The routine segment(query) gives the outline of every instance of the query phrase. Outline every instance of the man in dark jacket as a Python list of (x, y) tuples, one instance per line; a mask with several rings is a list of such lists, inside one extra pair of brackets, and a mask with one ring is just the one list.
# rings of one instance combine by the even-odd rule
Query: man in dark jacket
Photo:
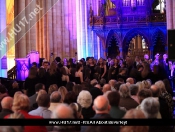
[(0, 117), (1, 119), (5, 117), (5, 116), (10, 114), (14, 112), (11, 110), (13, 102), (13, 98), (9, 97), (4, 97), (1, 102), (2, 110), (0, 113)]
[[(102, 96), (98, 96), (94, 101), (93, 109), (94, 109), (96, 113), (94, 117), (91, 119), (112, 119), (112, 118), (109, 114), (109, 113), (111, 106), (110, 107), (108, 99), (105, 96), (101, 95)], [(117, 132), (119, 131), (119, 127), (115, 126), (82, 126), (81, 128), (81, 132), (100, 132), (105, 129), (107, 129), (111, 132)]]

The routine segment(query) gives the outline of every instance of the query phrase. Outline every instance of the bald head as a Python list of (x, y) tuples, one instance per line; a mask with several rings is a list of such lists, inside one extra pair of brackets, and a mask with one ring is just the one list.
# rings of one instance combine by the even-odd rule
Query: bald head
[(52, 118), (65, 119), (73, 119), (74, 118), (73, 111), (70, 106), (69, 106), (65, 104), (62, 104), (58, 105), (56, 109), (53, 111)]
[(11, 110), (13, 102), (13, 98), (9, 97), (4, 97), (2, 101), (1, 100), (1, 105), (3, 109), (10, 109)]
[(111, 91), (111, 86), (109, 84), (105, 84), (103, 87), (103, 91), (102, 89), (103, 93), (104, 93), (108, 91)]
[(60, 92), (56, 91), (55, 91), (50, 95), (50, 99), (51, 103), (60, 103), (61, 101), (61, 96)]
[(98, 96), (94, 101), (93, 109), (94, 109), (96, 113), (109, 113), (110, 107), (109, 102), (107, 98), (107, 97), (100, 95), (102, 96)]
[(160, 95), (160, 89), (156, 86), (158, 85), (151, 85), (150, 89), (151, 89), (153, 97), (159, 97)]
[(129, 84), (134, 84), (134, 79), (132, 78), (127, 78), (126, 82), (131, 83)]
[(112, 87), (114, 87), (116, 83), (116, 80), (112, 79), (109, 81), (109, 85)]

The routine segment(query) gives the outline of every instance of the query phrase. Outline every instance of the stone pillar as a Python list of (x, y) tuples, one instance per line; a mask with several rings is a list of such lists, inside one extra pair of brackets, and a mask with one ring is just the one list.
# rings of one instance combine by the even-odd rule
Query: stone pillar
[[(0, 77), (7, 77), (7, 61), (6, 56), (7, 48), (5, 44), (1, 44), (3, 43), (2, 42), (6, 37), (6, 0), (0, 0), (0, 45), (1, 43), (0, 49), (1, 47), (0, 54)], [(3, 47), (1, 46), (3, 45)]]
[[(173, 8), (174, 3), (175, 5), (175, 1), (173, 0), (166, 0), (166, 9), (167, 23), (167, 29), (173, 29), (174, 25), (173, 27), (173, 16), (174, 14), (175, 15), (174, 13), (173, 15), (173, 10), (175, 11), (175, 7)], [(175, 19), (174, 17), (174, 21), (175, 23)]]
[[(18, 16), (18, 19), (13, 23), (16, 25), (17, 24), (20, 26), (18, 27), (15, 26), (15, 27), (18, 31), (19, 29), (19, 32), (16, 37), (15, 42), (16, 43), (15, 46), (15, 57), (21, 58), (26, 57), (27, 53), (26, 52), (26, 34), (25, 36), (26, 31), (26, 27), (25, 27), (19, 23), (22, 22), (23, 22), (23, 16), (25, 16), (25, 11), (23, 11), (25, 8), (26, 0), (16, 0), (14, 1), (15, 5), (15, 10), (14, 8), (15, 13), (15, 17)], [(22, 38), (20, 37), (23, 36)]]

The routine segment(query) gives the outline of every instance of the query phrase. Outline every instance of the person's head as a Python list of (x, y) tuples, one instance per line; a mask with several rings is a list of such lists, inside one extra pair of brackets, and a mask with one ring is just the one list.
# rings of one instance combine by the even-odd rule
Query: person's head
[(82, 89), (81, 85), (77, 84), (73, 86), (73, 91), (76, 95), (77, 97), (78, 95)]
[(9, 97), (4, 97), (1, 102), (1, 106), (3, 109), (7, 109), (11, 110), (12, 108), (13, 102), (13, 98)]
[(165, 93), (166, 91), (165, 85), (164, 85), (163, 81), (160, 80), (160, 81), (155, 82), (155, 85), (160, 89), (161, 93)]
[(111, 86), (109, 84), (105, 84), (103, 87), (102, 92), (104, 93), (108, 91), (111, 91)]
[(74, 119), (73, 111), (70, 106), (69, 106), (66, 104), (60, 104), (60, 106), (59, 104), (53, 112), (51, 117), (53, 118), (62, 119)]
[(82, 115), (81, 111), (82, 113), (82, 108), (80, 104), (76, 103), (71, 103), (69, 106), (71, 107), (74, 113), (74, 118), (77, 119), (82, 119)]
[(100, 82), (101, 87), (103, 87), (106, 83), (106, 81), (103, 77), (102, 79), (101, 77)]
[(0, 94), (8, 93), (7, 92), (7, 91), (6, 87), (2, 84), (0, 84)]
[(168, 57), (168, 55), (166, 54), (163, 55), (163, 60), (165, 60), (166, 61)]
[(57, 63), (61, 61), (61, 58), (60, 57), (56, 57), (55, 60)]
[(114, 88), (114, 87), (117, 82), (116, 80), (112, 79), (109, 81), (109, 85)]
[(37, 64), (38, 63), (34, 62), (32, 63), (32, 67), (33, 67), (37, 68)]
[(68, 91), (72, 91), (73, 89), (74, 83), (72, 82), (67, 82), (66, 87), (66, 88)]
[(93, 65), (94, 63), (94, 61), (92, 57), (91, 56), (88, 60), (89, 65)]
[(60, 92), (61, 96), (62, 100), (61, 98), (62, 102), (63, 102), (66, 94), (68, 93), (67, 89), (63, 86), (62, 86), (60, 87), (59, 87), (58, 91)]
[(50, 102), (53, 103), (61, 103), (61, 94), (57, 91), (56, 91), (52, 92), (52, 94), (50, 96)]
[(89, 108), (91, 106), (92, 102), (92, 96), (89, 91), (85, 90), (82, 90), (79, 94), (77, 98), (77, 103), (79, 103), (82, 107), (83, 108)]
[(63, 66), (60, 70), (61, 74), (63, 75), (67, 75), (66, 68), (64, 67)]
[(138, 99), (140, 103), (145, 99), (145, 98), (153, 96), (152, 95), (152, 93), (150, 89), (143, 89), (139, 91), (138, 95)]
[(38, 105), (39, 106), (43, 107), (47, 107), (47, 109), (50, 105), (50, 96), (47, 94), (38, 94), (37, 101), (36, 101)]
[(98, 61), (98, 65), (104, 65), (104, 61), (103, 58), (100, 58)]
[(137, 85), (135, 84), (131, 84), (129, 87), (131, 97), (132, 96), (137, 95), (139, 90)]
[(112, 91), (108, 93), (107, 97), (109, 101), (109, 104), (112, 106), (117, 106), (118, 108), (120, 99), (120, 94), (116, 91)]
[(80, 71), (83, 70), (83, 65), (78, 63), (76, 66), (76, 71)]
[(15, 80), (12, 84), (12, 88), (15, 89), (15, 88), (19, 88), (19, 86), (17, 82)]
[(48, 90), (48, 94), (51, 95), (52, 93), (53, 92), (58, 90), (58, 86), (56, 84), (52, 84), (52, 86), (51, 84)]
[(115, 58), (114, 60), (113, 58), (114, 65), (118, 65), (119, 64), (119, 60)]
[[(132, 110), (128, 110), (123, 118), (124, 119), (146, 119), (145, 115), (144, 114), (141, 110), (135, 109), (130, 109)], [(120, 132), (148, 132), (149, 128), (148, 126), (129, 126), (125, 125), (127, 126), (123, 126), (120, 128)]]
[(54, 62), (52, 62), (49, 69), (49, 74), (52, 75), (56, 73), (57, 69), (57, 64)]
[(94, 101), (93, 108), (96, 113), (96, 114), (101, 113), (109, 113), (111, 106), (110, 108), (109, 102), (107, 98), (108, 97), (106, 97), (102, 95), (100, 96), (98, 96)]
[(155, 97), (159, 97), (161, 93), (160, 88), (156, 87), (158, 86), (154, 84), (153, 86), (152, 84), (150, 88), (152, 92), (152, 96)]
[(158, 52), (155, 56), (155, 59), (158, 60), (159, 60), (159, 56), (160, 56)]
[(74, 103), (72, 102), (76, 102), (77, 98), (77, 95), (72, 91), (70, 91), (65, 95), (64, 102), (64, 103), (69, 104)]
[(99, 83), (98, 82), (96, 79), (95, 79), (94, 79), (90, 81), (90, 83), (93, 87), (94, 86)]
[(35, 92), (38, 93), (41, 89), (45, 90), (45, 88), (44, 84), (40, 83), (37, 83), (35, 86)]
[(28, 77), (31, 78), (35, 78), (37, 75), (37, 68), (33, 67), (31, 67), (29, 71), (29, 73)]
[(23, 132), (24, 131), (22, 126), (0, 126), (0, 132)]
[(29, 98), (24, 94), (20, 93), (19, 93), (15, 95), (14, 96), (14, 97), (12, 109), (15, 113), (16, 112), (20, 110), (28, 111), (30, 106)]
[(119, 90), (120, 96), (124, 98), (130, 97), (130, 94), (128, 86), (125, 84), (121, 84)]
[(44, 61), (43, 64), (43, 66), (45, 70), (49, 69), (49, 62), (48, 61)]
[(144, 60), (149, 60), (149, 55), (147, 54), (144, 55)]
[(46, 72), (44, 68), (41, 67), (41, 69), (40, 67), (38, 73), (39, 77), (44, 77), (45, 73)]
[(129, 82), (127, 83), (134, 84), (135, 83), (134, 79), (130, 77), (126, 79), (126, 83)]
[(143, 80), (142, 83), (144, 88), (149, 89), (151, 87), (151, 83), (147, 80)]
[(143, 89), (144, 89), (144, 84), (140, 81), (135, 84), (138, 86), (139, 91)]
[(158, 99), (157, 99), (153, 97), (149, 97), (147, 98), (146, 98), (142, 101), (141, 106), (141, 108), (144, 113), (147, 119), (148, 118), (157, 118), (157, 117), (159, 110), (159, 105), (160, 107), (159, 103)]

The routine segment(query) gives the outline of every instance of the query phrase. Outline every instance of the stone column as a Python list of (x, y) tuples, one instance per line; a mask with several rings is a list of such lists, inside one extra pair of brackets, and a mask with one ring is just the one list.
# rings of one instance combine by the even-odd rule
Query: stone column
[[(175, 3), (175, 1), (173, 0), (166, 0), (166, 9), (167, 23), (167, 29), (173, 29), (174, 25), (173, 27), (173, 10), (175, 11), (175, 9), (173, 9), (173, 6)], [(174, 17), (174, 21), (175, 23), (175, 19)], [(174, 13), (174, 15), (175, 15), (175, 14)]]
[[(26, 31), (26, 27), (22, 26), (20, 23), (20, 21), (24, 23), (23, 20), (23, 16), (25, 16), (25, 12), (27, 11), (23, 11), (25, 8), (26, 0), (16, 0), (14, 1), (15, 5), (15, 17), (18, 16), (18, 18), (15, 22), (14, 24), (16, 24), (14, 25), (18, 24), (20, 28), (16, 27), (14, 27), (18, 29), (22, 28), (21, 29), (17, 35), (15, 41), (16, 45), (15, 43), (15, 57), (17, 58), (21, 58), (26, 57), (27, 53), (26, 52), (26, 34), (25, 36)], [(23, 36), (22, 38), (20, 37)]]
[[(1, 50), (0, 51), (0, 77), (7, 77), (7, 61), (6, 56), (7, 48), (5, 44), (2, 44), (2, 42), (6, 37), (6, 0), (0, 0), (0, 44), (3, 45), (3, 46), (4, 47), (0, 46)], [(3, 60), (5, 61), (2, 61)]]

